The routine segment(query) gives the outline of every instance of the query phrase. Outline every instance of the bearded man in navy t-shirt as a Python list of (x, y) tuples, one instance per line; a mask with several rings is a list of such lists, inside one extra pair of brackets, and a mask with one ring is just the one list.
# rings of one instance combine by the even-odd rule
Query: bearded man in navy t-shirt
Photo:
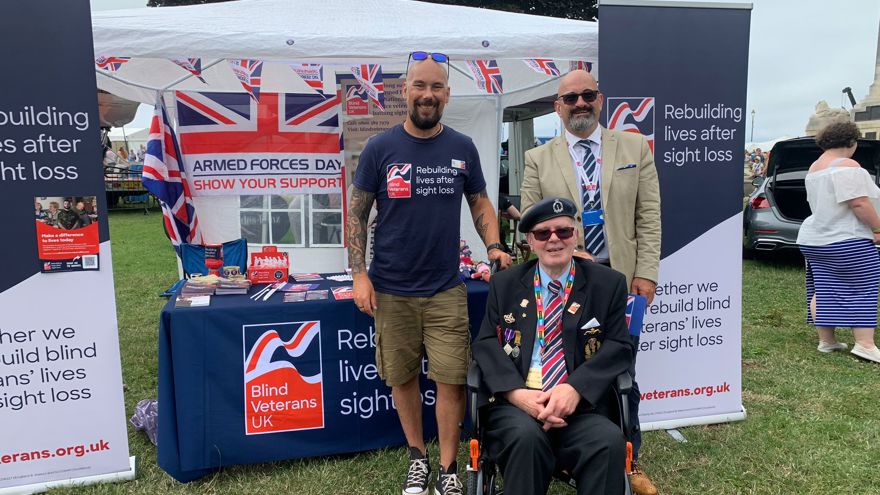
[[(458, 276), (461, 201), (465, 196), (479, 234), (486, 245), (490, 261), (498, 260), (503, 269), (510, 265), (510, 257), (501, 250), (496, 212), (488, 197), (477, 151), (471, 139), (440, 123), (443, 110), (449, 99), (448, 62), (444, 54), (412, 53), (403, 90), (408, 112), (405, 122), (371, 138), (360, 156), (348, 209), (347, 232), (355, 305), (376, 320), (376, 361), (379, 374), (390, 388), (410, 450), (410, 463), (402, 494), (426, 495), (431, 475), (422, 429), (421, 397), (418, 379), (423, 350), (428, 356), (428, 377), (437, 383), (436, 410), (440, 451), (440, 463), (434, 493), (440, 495), (462, 494), (456, 471), (456, 458), (465, 403), (464, 385), (471, 356), (466, 291)], [(373, 257), (368, 274), (365, 265), (368, 216), (374, 200), (378, 209)]]

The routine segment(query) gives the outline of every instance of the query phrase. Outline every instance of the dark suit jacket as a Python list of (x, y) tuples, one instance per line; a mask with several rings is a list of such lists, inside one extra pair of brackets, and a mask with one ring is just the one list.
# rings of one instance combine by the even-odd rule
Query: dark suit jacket
[[(621, 273), (595, 263), (575, 258), (575, 278), (570, 296), (563, 311), (563, 346), (568, 375), (567, 383), (573, 386), (590, 406), (597, 406), (606, 397), (617, 375), (629, 369), (633, 359), (633, 350), (625, 320), (626, 294), (625, 278)], [(524, 387), (536, 338), (537, 319), (533, 281), (537, 260), (528, 262), (492, 275), (485, 316), (480, 331), (473, 345), (473, 354), (483, 373), (484, 392), (493, 395)], [(499, 332), (503, 335), (505, 327), (521, 331), (522, 338), (519, 356), (514, 358), (504, 352)], [(600, 325), (593, 329), (582, 329), (594, 317)], [(598, 350), (588, 357), (585, 349), (588, 345), (594, 349), (598, 340)], [(579, 304), (576, 310), (570, 311), (572, 304)]]

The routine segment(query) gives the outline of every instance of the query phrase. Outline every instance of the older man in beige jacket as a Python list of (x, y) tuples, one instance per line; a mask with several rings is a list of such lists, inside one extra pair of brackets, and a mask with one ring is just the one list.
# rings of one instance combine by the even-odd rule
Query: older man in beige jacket
[[(575, 70), (560, 79), (555, 109), (565, 127), (565, 134), (526, 152), (524, 178), (520, 189), (523, 212), (544, 197), (562, 197), (570, 199), (579, 207), (576, 222), (578, 233), (577, 255), (608, 265), (625, 275), (630, 292), (645, 296), (650, 304), (653, 299), (658, 279), (661, 237), (659, 182), (652, 152), (646, 139), (640, 134), (607, 130), (599, 126), (598, 121), (604, 99), (594, 78), (587, 71)], [(639, 495), (653, 495), (657, 493), (653, 484), (637, 465), (631, 478), (634, 491)], [(638, 390), (633, 390), (630, 407), (637, 417), (638, 405)], [(637, 429), (634, 441), (634, 456), (637, 456), (641, 437)]]

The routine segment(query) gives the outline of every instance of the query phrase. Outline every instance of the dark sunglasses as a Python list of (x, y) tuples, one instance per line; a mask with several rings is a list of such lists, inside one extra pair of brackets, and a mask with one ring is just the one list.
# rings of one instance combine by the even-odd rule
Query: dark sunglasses
[(539, 241), (548, 241), (554, 233), (561, 240), (569, 239), (574, 235), (575, 227), (567, 227), (553, 230), (548, 229), (532, 230), (531, 232), (535, 239)]
[(406, 73), (408, 73), (408, 69), (411, 61), (421, 61), (425, 60), (430, 59), (438, 63), (447, 65), (447, 74), (449, 71), (449, 58), (446, 54), (440, 53), (434, 53), (422, 51), (415, 51), (410, 53), (408, 58), (407, 65)]
[(564, 104), (569, 105), (575, 105), (577, 102), (579, 97), (584, 99), (585, 103), (591, 103), (595, 101), (598, 97), (600, 93), (598, 90), (587, 90), (581, 93), (569, 93), (564, 95), (558, 96), (557, 100), (558, 99), (562, 100)]

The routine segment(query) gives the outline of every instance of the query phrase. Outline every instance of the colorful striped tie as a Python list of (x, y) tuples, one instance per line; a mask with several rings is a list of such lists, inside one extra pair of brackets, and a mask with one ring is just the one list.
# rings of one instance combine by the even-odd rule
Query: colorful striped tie
[[(594, 255), (599, 253), (605, 248), (604, 230), (604, 226), (600, 224), (596, 225), (588, 225), (584, 224), (584, 247), (586, 251)], [(582, 140), (578, 142), (578, 146), (584, 150), (584, 154), (582, 162), (586, 178), (592, 179), (597, 172), (597, 161), (590, 147), (588, 140)], [(601, 209), (601, 197), (599, 185), (597, 179), (595, 195), (591, 203), (587, 190), (587, 183), (582, 181), (582, 190), (584, 219), (586, 220), (586, 211)]]
[(547, 284), (550, 294), (544, 318), (545, 327), (545, 344), (541, 352), (542, 368), (542, 387), (544, 391), (550, 390), (553, 386), (563, 382), (567, 377), (567, 373), (562, 345), (561, 318), (563, 310), (562, 305), (562, 298), (560, 294), (562, 287), (561, 283), (555, 280)]

